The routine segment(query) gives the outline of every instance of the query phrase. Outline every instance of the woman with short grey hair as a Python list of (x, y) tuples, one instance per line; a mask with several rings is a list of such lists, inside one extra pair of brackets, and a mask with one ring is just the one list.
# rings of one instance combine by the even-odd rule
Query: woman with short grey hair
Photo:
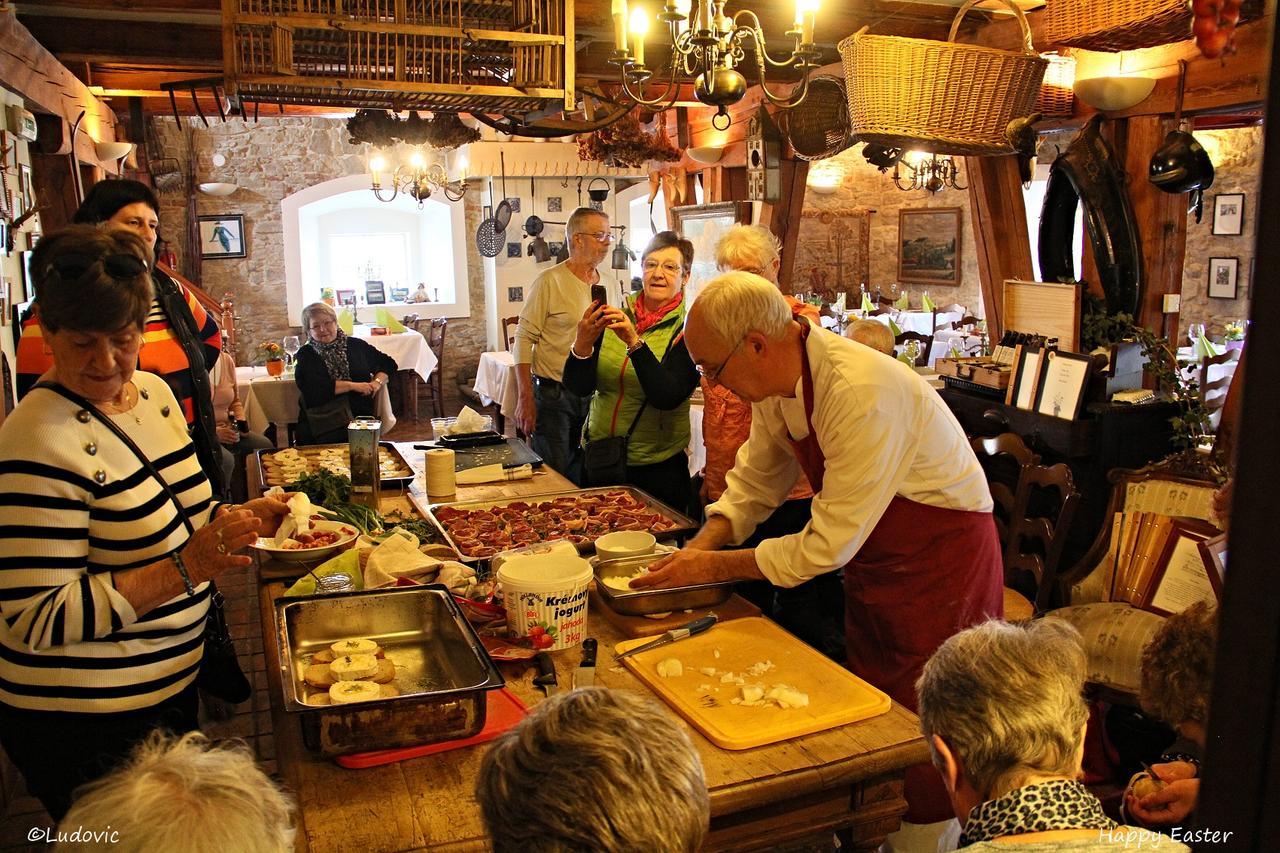
[(302, 310), (302, 324), (309, 341), (297, 352), (295, 378), (301, 396), (298, 429), (298, 444), (346, 443), (347, 425), (352, 417), (374, 415), (374, 398), (399, 368), (394, 360), (363, 340), (348, 336), (338, 326), (336, 313), (331, 306), (318, 301), (307, 306)]
[(482, 761), (475, 790), (486, 829), (496, 853), (511, 851), (694, 851), (700, 847), (709, 825), (709, 797), (698, 753), (674, 717), (649, 699), (631, 693), (600, 688), (587, 688), (556, 695), (537, 705), (527, 718), (497, 739)]
[[(926, 664), (917, 683), (921, 727), (963, 830), (959, 846), (982, 851), (1112, 850), (1140, 831), (1119, 825), (1106, 816), (1099, 800), (1079, 782), (1088, 710), (1082, 695), (1087, 660), (1076, 628), (1056, 619), (1016, 625), (993, 620), (960, 632), (943, 643)], [(1146, 833), (1146, 845), (1165, 850), (1186, 850), (1184, 845)]]

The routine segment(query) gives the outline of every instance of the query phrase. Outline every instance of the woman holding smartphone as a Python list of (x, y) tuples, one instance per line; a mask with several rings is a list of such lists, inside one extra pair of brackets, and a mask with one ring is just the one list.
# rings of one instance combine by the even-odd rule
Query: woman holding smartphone
[[(642, 489), (673, 508), (686, 513), (690, 500), (690, 479), (686, 449), (690, 440), (689, 401), (699, 377), (683, 341), (684, 291), (693, 260), (693, 245), (669, 230), (656, 235), (642, 254), (643, 291), (626, 298), (622, 307), (609, 306), (593, 288), (593, 300), (578, 325), (577, 336), (565, 364), (563, 382), (570, 391), (591, 398), (586, 434), (588, 443), (618, 436), (627, 436), (625, 482)], [(616, 485), (594, 479), (588, 470), (585, 485)]]

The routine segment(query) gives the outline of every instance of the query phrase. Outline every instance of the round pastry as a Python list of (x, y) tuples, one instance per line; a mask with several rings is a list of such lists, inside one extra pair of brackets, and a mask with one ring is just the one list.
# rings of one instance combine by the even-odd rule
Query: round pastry
[(393, 662), (386, 659), (378, 660), (378, 669), (372, 680), (377, 683), (384, 684), (394, 681), (396, 668)]
[(330, 664), (317, 663), (307, 667), (304, 674), (304, 681), (309, 685), (316, 688), (327, 689), (334, 684), (336, 680), (332, 674), (330, 668)]
[(335, 681), (354, 681), (371, 677), (378, 673), (378, 660), (371, 654), (352, 654), (336, 658), (329, 666), (329, 671)]
[(333, 685), (329, 690), (329, 694), (332, 704), (348, 704), (357, 702), (374, 700), (382, 698), (381, 686), (369, 681), (342, 681)]

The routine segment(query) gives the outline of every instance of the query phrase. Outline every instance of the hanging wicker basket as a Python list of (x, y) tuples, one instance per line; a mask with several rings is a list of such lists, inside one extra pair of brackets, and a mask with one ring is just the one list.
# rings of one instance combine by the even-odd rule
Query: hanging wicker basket
[(851, 131), (847, 97), (843, 81), (836, 77), (822, 75), (811, 79), (802, 108), (780, 111), (782, 128), (798, 158), (807, 161), (817, 161), (834, 156), (852, 145), (854, 141)]
[[(1068, 46), (1097, 51), (1114, 52), (1151, 47), (1191, 39), (1192, 12), (1186, 0), (1047, 0), (1043, 20), (1043, 40), (1051, 46)], [(1246, 21), (1259, 17), (1265, 10), (1265, 0), (1244, 0), (1240, 10), (1240, 21)]]
[(1076, 61), (1074, 57), (1048, 53), (1042, 55), (1048, 63), (1044, 79), (1037, 96), (1035, 111), (1046, 117), (1060, 117), (1074, 115), (1074, 96), (1073, 85)]
[(966, 13), (982, 0), (969, 0), (958, 10), (947, 41), (870, 35), (864, 30), (840, 42), (853, 135), (860, 141), (892, 147), (917, 148), (941, 154), (964, 155), (999, 155), (1011, 153), (1014, 148), (1005, 135), (1010, 121), (1032, 114), (1047, 64), (1032, 47), (1031, 32), (1023, 12), (1010, 0), (1002, 0), (1014, 12), (1023, 33), (1023, 51), (1010, 51), (955, 43), (956, 33)]

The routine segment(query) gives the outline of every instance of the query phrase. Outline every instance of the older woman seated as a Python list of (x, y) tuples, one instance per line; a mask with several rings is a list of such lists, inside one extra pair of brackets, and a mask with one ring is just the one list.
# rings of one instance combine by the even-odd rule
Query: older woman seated
[(494, 851), (693, 851), (699, 848), (709, 825), (709, 797), (698, 753), (674, 717), (649, 699), (631, 693), (600, 688), (585, 688), (557, 695), (539, 704), (526, 719), (497, 739), (482, 761), (475, 791)]
[(961, 848), (986, 851), (1069, 850), (1112, 850), (1143, 839), (1144, 849), (1189, 850), (1186, 846), (1152, 832), (1118, 825), (1104, 814), (1100, 801), (1079, 782), (1088, 709), (1081, 693), (1086, 674), (1086, 659), (1077, 630), (1059, 620), (1043, 620), (1019, 626), (991, 620), (948, 638), (927, 662), (917, 685), (921, 726), (963, 829)]
[(306, 306), (302, 313), (302, 325), (310, 339), (297, 353), (295, 380), (300, 392), (301, 408), (298, 426), (298, 444), (346, 443), (347, 425), (353, 416), (373, 416), (374, 398), (398, 368), (394, 360), (363, 340), (347, 336), (338, 326), (336, 313), (330, 305), (319, 302)]

